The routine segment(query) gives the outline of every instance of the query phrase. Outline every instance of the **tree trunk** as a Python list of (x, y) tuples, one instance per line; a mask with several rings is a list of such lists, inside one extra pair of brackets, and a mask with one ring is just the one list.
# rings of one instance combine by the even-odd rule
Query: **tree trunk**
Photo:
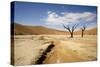
[(82, 36), (83, 38), (84, 32), (84, 30), (82, 30), (81, 38)]
[(69, 33), (71, 34), (71, 38), (73, 38), (73, 32)]

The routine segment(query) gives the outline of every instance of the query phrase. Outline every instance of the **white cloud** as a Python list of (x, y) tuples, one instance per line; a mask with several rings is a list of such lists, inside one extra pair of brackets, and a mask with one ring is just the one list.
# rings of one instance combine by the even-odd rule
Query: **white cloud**
[(49, 24), (53, 25), (57, 25), (62, 23), (67, 24), (74, 23), (78, 23), (82, 21), (87, 22), (92, 22), (95, 18), (96, 16), (97, 15), (91, 12), (75, 13), (73, 12), (74, 13), (70, 12), (66, 12), (62, 13), (61, 12), (62, 16), (56, 13), (57, 12), (48, 11), (48, 16), (45, 20), (47, 25), (48, 24), (51, 25)]

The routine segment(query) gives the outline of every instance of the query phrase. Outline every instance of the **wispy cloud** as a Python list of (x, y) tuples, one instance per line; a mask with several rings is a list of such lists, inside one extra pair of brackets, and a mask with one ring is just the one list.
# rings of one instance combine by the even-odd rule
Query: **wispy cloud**
[(45, 20), (46, 24), (49, 25), (58, 25), (63, 23), (66, 24), (71, 24), (83, 22), (93, 22), (95, 20), (96, 16), (97, 15), (91, 12), (86, 12), (80, 13), (76, 12), (78, 13), (70, 12), (62, 12), (59, 14), (55, 12), (49, 11), (48, 10), (48, 15), (46, 19)]

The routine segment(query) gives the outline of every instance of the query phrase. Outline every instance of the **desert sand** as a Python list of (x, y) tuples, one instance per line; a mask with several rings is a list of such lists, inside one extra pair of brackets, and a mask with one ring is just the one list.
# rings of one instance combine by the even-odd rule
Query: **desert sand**
[(82, 39), (79, 35), (75, 35), (74, 38), (70, 38), (70, 36), (64, 35), (15, 35), (14, 38), (14, 59), (13, 57), (14, 61), (14, 65), (25, 65), (36, 64), (36, 61), (39, 60), (39, 59), (43, 53), (52, 42), (54, 46), (46, 55), (46, 58), (41, 62), (44, 64), (48, 64), (61, 63), (76, 62), (89, 61), (93, 61), (97, 60), (97, 52), (96, 54), (97, 50), (97, 39), (96, 35), (85, 35)]

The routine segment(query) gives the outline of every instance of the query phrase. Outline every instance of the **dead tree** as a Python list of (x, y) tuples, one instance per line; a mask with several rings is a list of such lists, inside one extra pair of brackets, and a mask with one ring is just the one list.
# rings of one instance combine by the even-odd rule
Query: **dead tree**
[(79, 24), (75, 24), (72, 26), (65, 26), (63, 23), (63, 27), (66, 29), (67, 29), (71, 36), (71, 38), (73, 38), (73, 34), (75, 30), (78, 25)]
[(83, 26), (81, 29), (81, 37), (85, 36), (84, 35), (84, 31), (86, 30), (86, 26)]

